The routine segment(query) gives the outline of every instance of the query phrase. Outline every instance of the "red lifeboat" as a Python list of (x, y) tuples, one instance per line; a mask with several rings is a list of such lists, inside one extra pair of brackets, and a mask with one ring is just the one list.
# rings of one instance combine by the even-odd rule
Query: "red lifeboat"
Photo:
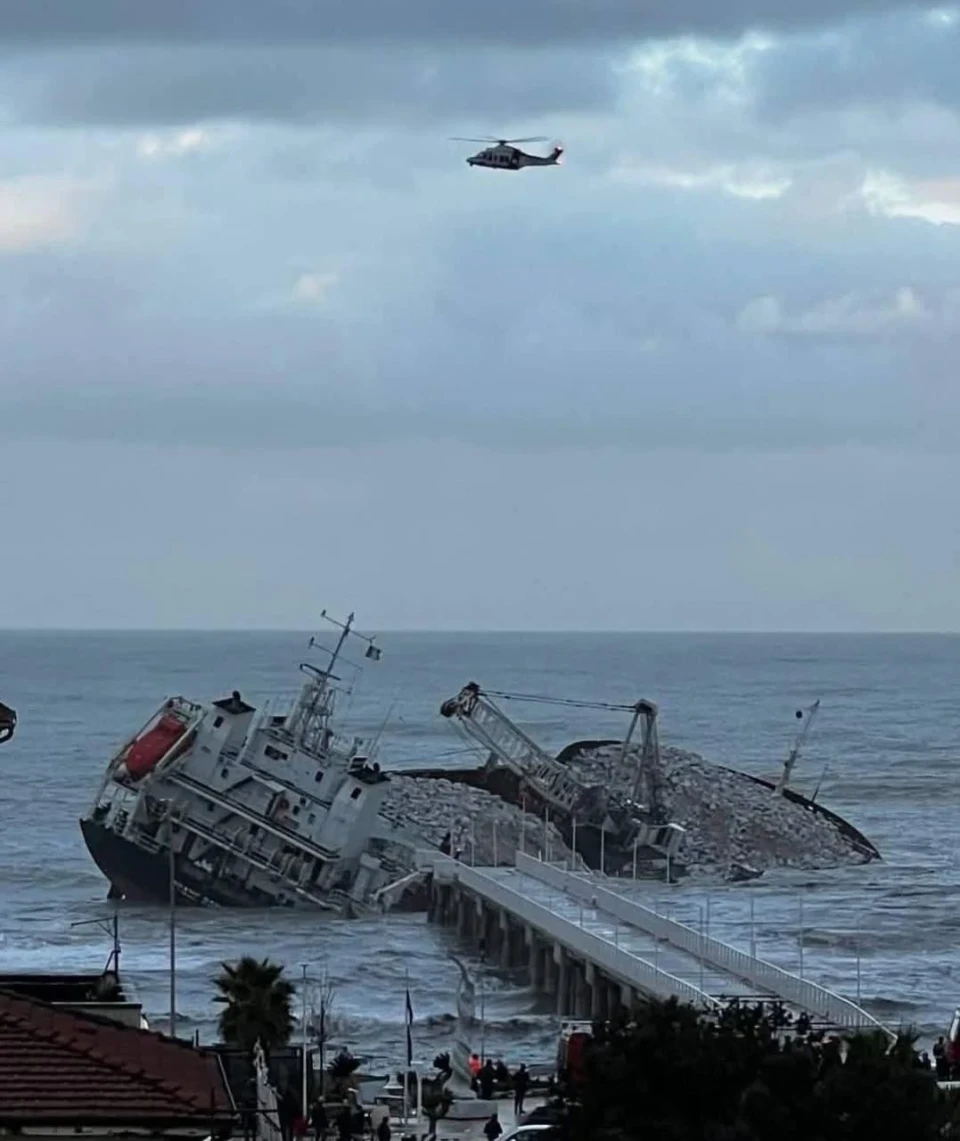
[(123, 757), (123, 765), (128, 776), (137, 781), (149, 773), (155, 766), (187, 733), (187, 725), (174, 714), (166, 711), (155, 725), (131, 744)]

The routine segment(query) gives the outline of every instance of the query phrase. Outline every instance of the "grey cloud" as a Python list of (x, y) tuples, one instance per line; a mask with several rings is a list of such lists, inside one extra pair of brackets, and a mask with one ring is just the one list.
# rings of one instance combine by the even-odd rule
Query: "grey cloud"
[(960, 23), (931, 19), (928, 14), (889, 12), (827, 34), (796, 37), (752, 57), (747, 77), (757, 110), (773, 119), (804, 112), (852, 106), (901, 112), (913, 100), (956, 107), (960, 98)]
[[(825, 298), (873, 288), (887, 295), (903, 283), (903, 260), (910, 259), (918, 292), (934, 300), (934, 283), (957, 263), (946, 253), (960, 243), (960, 233), (870, 220), (849, 223), (844, 244), (830, 236), (783, 236), (776, 204), (711, 201), (666, 192), (647, 194), (580, 176), (541, 193), (536, 182), (478, 180), (463, 170), (463, 190), (452, 208), (449, 185), (426, 177), (416, 195), (417, 222), (407, 228), (408, 201), (386, 194), (295, 195), (241, 180), (218, 196), (218, 225), (192, 232), (164, 257), (78, 259), (38, 255), (0, 261), (0, 321), (5, 340), (0, 384), (0, 433), (5, 439), (82, 438), (249, 448), (308, 448), (430, 436), (522, 449), (610, 444), (633, 449), (795, 448), (853, 441), (894, 446), (955, 448), (960, 395), (947, 390), (917, 396), (917, 346), (806, 342), (746, 336), (735, 328), (736, 315), (755, 297), (780, 296), (786, 314), (804, 312)], [(252, 306), (260, 293), (280, 297), (301, 271), (325, 271), (322, 256), (340, 236), (360, 255), (332, 290), (329, 304), (299, 311)], [(923, 376), (948, 376), (954, 338), (924, 360)], [(336, 220), (328, 233), (318, 224), (318, 209)]]
[(520, 114), (529, 119), (555, 112), (612, 108), (617, 92), (608, 54), (561, 48), (553, 52), (452, 48), (447, 52), (419, 47), (401, 51), (379, 47), (291, 46), (282, 50), (253, 46), (147, 46), (122, 52), (101, 48), (18, 59), (8, 68), (0, 89), (22, 120), (70, 126), (91, 123), (115, 126), (160, 125), (218, 119), (310, 123), (354, 122), (372, 119), (383, 125), (426, 120), (454, 120), (481, 114), (492, 129)]
[(141, 42), (283, 44), (359, 41), (389, 43), (434, 43), (459, 41), (503, 45), (574, 44), (680, 34), (736, 34), (749, 27), (788, 28), (836, 21), (845, 14), (874, 11), (879, 7), (922, 7), (907, 0), (809, 0), (801, 5), (792, 0), (676, 0), (645, 4), (632, 0), (596, 0), (577, 4), (566, 0), (489, 0), (484, 4), (452, 3), (448, 0), (416, 0), (403, 4), (390, 0), (325, 0), (306, 4), (301, 0), (203, 0), (167, 0), (163, 3), (130, 3), (126, 0), (49, 0), (45, 3), (7, 5), (0, 17), (0, 40), (9, 45)]
[(952, 157), (960, 144), (960, 127), (955, 112), (960, 94), (960, 23), (935, 19), (929, 11), (917, 7), (875, 12), (839, 22), (825, 31), (802, 31), (770, 42), (741, 44), (735, 58), (680, 50), (658, 54), (652, 80), (636, 77), (638, 87), (628, 105), (644, 142), (634, 147), (637, 158), (689, 171), (741, 161), (780, 165), (780, 172), (792, 176), (806, 166), (822, 189), (825, 160), (855, 176), (847, 194), (855, 194), (867, 163), (918, 177), (941, 177), (953, 168)]
[(675, 452), (687, 453), (786, 452), (852, 445), (960, 454), (960, 432), (955, 421), (933, 414), (925, 418), (915, 399), (893, 396), (872, 384), (847, 402), (831, 391), (829, 416), (820, 405), (821, 387), (785, 393), (777, 400), (762, 399), (750, 406), (654, 408), (642, 413), (603, 411), (575, 416), (548, 413), (450, 412), (394, 405), (366, 411), (332, 400), (296, 400), (275, 391), (250, 392), (241, 397), (200, 391), (162, 396), (140, 391), (42, 393), (3, 400), (0, 441), (122, 442), (126, 444), (249, 452), (298, 451), (390, 445), (398, 442), (449, 441), (505, 452), (533, 454), (546, 451), (610, 448), (638, 453)]

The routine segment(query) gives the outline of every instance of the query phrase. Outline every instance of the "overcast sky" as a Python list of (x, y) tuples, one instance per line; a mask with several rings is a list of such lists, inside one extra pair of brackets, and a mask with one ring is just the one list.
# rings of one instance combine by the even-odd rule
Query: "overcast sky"
[[(364, 628), (959, 630), (960, 612), (960, 10), (878, 0), (489, 0), (484, 5), (434, 0), (164, 0), (52, 0), (0, 10), (0, 626), (311, 628), (320, 609), (355, 610)], [(513, 174), (467, 167), (471, 147), (449, 136), (543, 135), (566, 146), (565, 165)]]

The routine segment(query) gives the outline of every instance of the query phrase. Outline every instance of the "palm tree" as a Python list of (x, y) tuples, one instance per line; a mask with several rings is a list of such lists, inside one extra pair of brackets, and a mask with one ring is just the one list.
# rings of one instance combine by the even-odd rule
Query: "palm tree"
[(342, 1049), (329, 1064), (328, 1069), (332, 1089), (336, 1096), (344, 1098), (347, 1090), (353, 1088), (355, 1074), (361, 1065), (361, 1061), (353, 1056), (348, 1050)]
[(221, 1038), (227, 1044), (251, 1051), (258, 1040), (267, 1055), (273, 1047), (287, 1044), (294, 1029), (292, 1004), (297, 988), (283, 975), (284, 967), (267, 959), (259, 960), (252, 956), (244, 956), (234, 964), (221, 962), (222, 972), (213, 980), (218, 993), (214, 1001), (225, 1004), (218, 1021)]

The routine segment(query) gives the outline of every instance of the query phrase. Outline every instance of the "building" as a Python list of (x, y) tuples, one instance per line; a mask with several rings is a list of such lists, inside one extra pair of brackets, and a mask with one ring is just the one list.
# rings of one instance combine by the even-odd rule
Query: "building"
[(107, 970), (97, 974), (21, 972), (0, 972), (0, 992), (7, 992), (53, 1005), (96, 1015), (136, 1028), (148, 1028), (142, 1013), (141, 1003), (128, 994), (118, 975), (114, 971)]
[(7, 991), (0, 991), (0, 1132), (51, 1141), (67, 1133), (97, 1141), (125, 1136), (175, 1137), (182, 1141), (192, 1138), (229, 1137), (237, 1113), (216, 1053), (94, 1014)]

